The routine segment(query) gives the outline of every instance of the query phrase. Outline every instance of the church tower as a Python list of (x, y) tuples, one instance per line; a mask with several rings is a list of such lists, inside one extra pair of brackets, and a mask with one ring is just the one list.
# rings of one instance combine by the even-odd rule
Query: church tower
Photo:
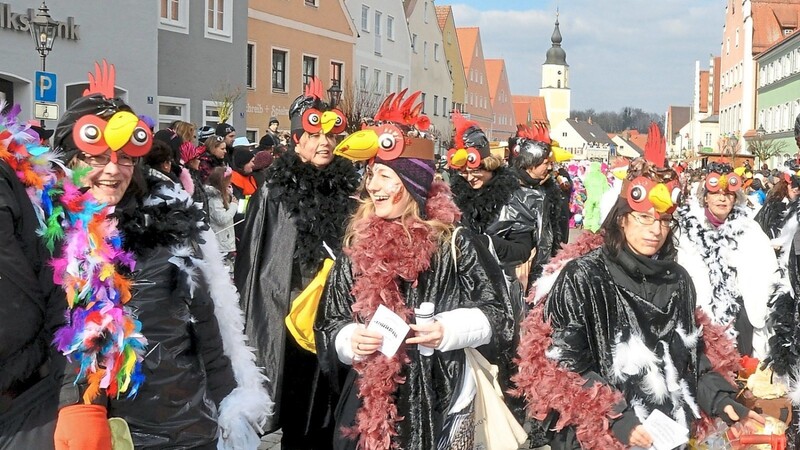
[(546, 60), (543, 65), (542, 72), (542, 81), (539, 96), (544, 98), (549, 124), (551, 129), (570, 116), (570, 106), (569, 67), (566, 61), (566, 53), (561, 46), (562, 38), (559, 26), (558, 13), (557, 11), (554, 31), (551, 38), (551, 47), (546, 54)]

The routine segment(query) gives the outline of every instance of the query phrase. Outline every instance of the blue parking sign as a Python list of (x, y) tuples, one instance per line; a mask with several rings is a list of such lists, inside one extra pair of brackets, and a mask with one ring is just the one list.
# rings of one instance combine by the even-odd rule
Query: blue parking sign
[(57, 86), (57, 77), (55, 73), (36, 71), (35, 74), (35, 101), (40, 102), (49, 102), (53, 103), (56, 102)]

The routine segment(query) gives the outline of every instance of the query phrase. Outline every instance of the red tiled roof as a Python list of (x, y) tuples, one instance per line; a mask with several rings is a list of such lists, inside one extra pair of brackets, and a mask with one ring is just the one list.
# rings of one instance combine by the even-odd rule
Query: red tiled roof
[(435, 6), (437, 18), (438, 23), (440, 30), (444, 30), (448, 16), (451, 14), (452, 10), (451, 6), (447, 5), (442, 6)]
[(479, 27), (457, 27), (456, 31), (465, 71), (467, 73), (473, 59), (475, 46), (478, 40), (479, 31)]
[(486, 68), (486, 76), (490, 93), (490, 97), (493, 101), (498, 90), (501, 76), (505, 67), (505, 61), (502, 59), (485, 59), (484, 61)]
[(796, 30), (800, 24), (800, 0), (784, 0), (781, 2), (753, 2), (752, 6), (753, 26), (753, 54), (756, 55), (762, 52), (786, 37), (783, 32), (783, 29), (791, 29)]
[(628, 140), (630, 141), (638, 147), (644, 149), (646, 145), (648, 134), (639, 133), (638, 130), (635, 134), (632, 132)]
[(512, 95), (512, 99), (516, 120), (519, 124), (528, 125), (528, 117), (532, 118), (530, 119), (531, 125), (538, 125), (549, 129), (549, 122), (547, 118), (546, 105), (543, 97), (519, 95)]

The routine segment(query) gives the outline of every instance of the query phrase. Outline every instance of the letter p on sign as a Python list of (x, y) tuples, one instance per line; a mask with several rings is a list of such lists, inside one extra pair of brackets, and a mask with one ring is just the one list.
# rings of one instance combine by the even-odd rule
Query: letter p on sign
[(55, 73), (36, 71), (35, 76), (35, 101), (40, 102), (50, 102), (52, 103), (56, 102), (57, 86), (57, 77)]

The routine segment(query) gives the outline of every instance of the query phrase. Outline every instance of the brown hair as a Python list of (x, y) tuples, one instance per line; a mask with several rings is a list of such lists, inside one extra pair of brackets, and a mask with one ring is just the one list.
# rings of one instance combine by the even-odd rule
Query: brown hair
[(228, 168), (219, 166), (214, 168), (209, 174), (206, 181), (206, 184), (215, 188), (220, 192), (223, 202), (224, 207), (227, 209), (231, 201), (231, 194), (228, 188), (230, 185), (231, 179), (231, 175), (225, 176), (227, 169)]
[(504, 165), (504, 161), (501, 159), (493, 155), (491, 155), (482, 159), (480, 164), (480, 168), (489, 171), (493, 172), (495, 171)]
[(789, 183), (785, 182), (787, 181), (781, 177), (777, 183), (773, 187), (769, 192), (767, 196), (767, 201), (780, 201), (788, 197)]
[[(633, 211), (625, 198), (619, 197), (617, 202), (611, 210), (600, 228), (604, 230), (604, 246), (609, 253), (613, 256), (617, 256), (627, 242), (621, 222), (627, 215)], [(673, 223), (669, 230), (667, 237), (663, 245), (657, 253), (660, 259), (669, 260), (673, 260), (677, 252), (675, 245), (675, 224)]]

